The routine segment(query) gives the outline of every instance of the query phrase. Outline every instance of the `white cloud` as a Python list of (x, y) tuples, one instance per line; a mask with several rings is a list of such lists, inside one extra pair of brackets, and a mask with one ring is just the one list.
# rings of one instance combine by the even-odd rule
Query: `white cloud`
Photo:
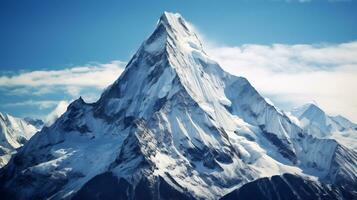
[[(68, 93), (72, 95), (78, 94), (80, 90), (84, 87), (90, 87), (103, 88), (107, 86), (114, 81), (123, 70), (126, 63), (119, 61), (112, 61), (111, 63), (105, 64), (95, 64), (84, 66), (79, 66), (71, 68), (60, 70), (45, 70), (25, 72), (16, 75), (10, 76), (0, 76), (0, 87), (33, 87), (40, 90), (43, 86), (45, 89), (41, 90), (40, 94), (43, 94), (47, 92), (51, 91), (50, 87), (60, 86), (66, 88)], [(21, 90), (21, 94), (25, 91)]]
[[(0, 76), (0, 87), (3, 91), (3, 95), (18, 96), (43, 96), (50, 100), (54, 95), (61, 96), (70, 95), (69, 99), (75, 99), (81, 96), (87, 101), (92, 102), (98, 99), (101, 90), (116, 80), (124, 69), (126, 63), (119, 61), (113, 61), (106, 64), (98, 64), (100, 63), (91, 64), (58, 70), (50, 70), (24, 71), (17, 74), (13, 73), (10, 75), (6, 75)], [(23, 106), (39, 106), (40, 109), (50, 108), (56, 105), (58, 101), (41, 101), (27, 100), (27, 101), (8, 103), (2, 106), (16, 107)]]
[(59, 101), (45, 100), (41, 100), (37, 101), (31, 100), (26, 100), (28, 101), (16, 102), (12, 103), (8, 103), (4, 105), (1, 106), (6, 107), (13, 107), (30, 106), (35, 106), (39, 108), (40, 110), (49, 108), (55, 106), (58, 102)]
[[(327, 44), (311, 45), (307, 44), (289, 45), (282, 44), (266, 45), (247, 44), (240, 46), (220, 46), (207, 39), (200, 34), (204, 41), (208, 54), (218, 61), (225, 70), (235, 75), (246, 77), (259, 92), (268, 97), (279, 107), (287, 109), (315, 100), (326, 111), (331, 114), (341, 114), (357, 122), (357, 41), (339, 44)], [(15, 75), (0, 76), (0, 89), (9, 88), (14, 88), (10, 94), (25, 95), (26, 89), (31, 88), (29, 94), (39, 96), (51, 93), (69, 94), (71, 99), (76, 99), (81, 94), (86, 101), (95, 101), (100, 94), (99, 90), (107, 86), (116, 80), (124, 69), (125, 62), (114, 61), (107, 64), (96, 64), (81, 66), (60, 70), (47, 70), (25, 72)], [(58, 101), (26, 101), (17, 103), (10, 103), (4, 106), (37, 105), (41, 109), (56, 105)], [(193, 26), (198, 33), (197, 29)]]
[(357, 42), (350, 42), (341, 44), (299, 45), (286, 45), (282, 44), (266, 45), (257, 45), (251, 44), (234, 47), (225, 46), (221, 47), (213, 46), (208, 42), (208, 54), (218, 61), (225, 70), (235, 75), (246, 77), (258, 91), (274, 100), (277, 104), (295, 106), (314, 100), (318, 102), (320, 106), (330, 114), (342, 114), (357, 122)]
[(66, 89), (67, 93), (73, 97), (78, 97), (80, 93), (81, 89), (80, 87), (68, 86)]
[[(57, 106), (55, 105), (64, 106), (63, 101), (58, 104), (58, 100), (52, 100), (55, 99), (62, 98), (67, 100), (76, 99), (81, 96), (88, 102), (92, 102), (97, 100), (101, 92), (101, 90), (116, 80), (124, 69), (126, 63), (119, 61), (113, 61), (106, 64), (100, 64), (96, 63), (83, 66), (77, 66), (60, 70), (48, 70), (26, 71), (21, 71), (18, 73), (10, 73), (0, 76), (0, 88), (3, 100), (1, 107), (2, 109), (19, 110), (23, 109), (25, 107), (30, 107), (36, 109), (33, 115), (47, 115), (45, 110)], [(7, 100), (6, 96), (14, 96), (21, 97), (20, 99), (29, 99), (31, 100), (19, 101), (12, 97)], [(56, 113), (51, 112), (50, 117), (51, 119), (59, 113), (57, 108)], [(48, 100), (35, 100), (41, 97)], [(11, 102), (10, 99), (15, 99), (15, 102)]]
[(69, 104), (68, 102), (63, 100), (63, 101), (58, 102), (58, 103), (55, 109), (46, 117), (45, 121), (45, 125), (48, 126), (52, 125), (62, 114), (66, 111)]

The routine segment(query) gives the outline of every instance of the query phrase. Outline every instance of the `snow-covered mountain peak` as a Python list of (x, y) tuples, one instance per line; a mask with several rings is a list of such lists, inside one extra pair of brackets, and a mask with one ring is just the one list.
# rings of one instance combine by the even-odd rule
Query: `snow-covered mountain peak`
[(350, 127), (355, 129), (356, 131), (357, 129), (357, 124), (353, 122), (352, 122), (348, 119), (343, 116), (339, 115), (335, 115), (337, 116), (331, 116), (331, 117), (335, 122), (344, 127)]
[(304, 118), (313, 119), (324, 117), (325, 113), (323, 110), (314, 103), (308, 103), (296, 108), (295, 108), (290, 112), (292, 112), (294, 116), (298, 117), (300, 119)]
[[(159, 20), (158, 25), (162, 24), (163, 25), (170, 30), (174, 30), (178, 29), (179, 30), (185, 27), (186, 25), (186, 23), (182, 16), (178, 13), (173, 13), (165, 11), (164, 11)], [(182, 29), (181, 31), (178, 32), (182, 32)], [(186, 29), (188, 30), (187, 27)], [(183, 32), (185, 32), (184, 30)]]
[(42, 128), (43, 123), (41, 120), (31, 121), (25, 120), (20, 118), (14, 117), (8, 114), (0, 112), (0, 168), (7, 163), (11, 156), (17, 148), (21, 147), (24, 143), (28, 140), (38, 131)]
[(298, 122), (297, 124), (306, 132), (311, 135), (315, 137), (322, 138), (329, 138), (337, 140), (340, 143), (346, 146), (356, 150), (357, 148), (357, 125), (352, 122), (346, 118), (340, 115), (336, 116), (330, 116), (323, 110), (314, 103), (310, 103), (294, 109), (291, 111), (291, 115), (297, 118)]
[[(37, 128), (32, 124), (23, 119), (15, 117), (12, 116), (6, 113), (0, 113), (0, 122), (2, 126), (3, 130), (3, 133), (4, 135), (6, 131), (8, 135), (9, 133), (17, 135), (16, 137), (20, 137), (18, 136), (24, 137), (24, 139), (28, 140), (34, 133), (40, 129), (41, 128)], [(12, 146), (16, 148), (20, 145), (20, 144)]]
[(296, 117), (300, 122), (300, 126), (304, 128), (310, 126), (312, 126), (319, 131), (313, 131), (318, 133), (314, 133), (314, 135), (318, 137), (323, 137), (328, 133), (330, 128), (329, 125), (329, 121), (328, 117), (324, 111), (314, 103), (309, 103), (297, 108), (296, 108), (291, 111), (292, 115)]
[[(317, 139), (306, 134), (283, 113), (265, 100), (245, 78), (234, 76), (222, 70), (220, 66), (206, 55), (198, 38), (189, 24), (180, 15), (165, 12), (161, 17), (154, 32), (141, 46), (118, 79), (104, 91), (98, 102), (87, 104), (80, 98), (73, 102), (55, 123), (39, 132), (18, 152), (0, 176), (0, 192), (5, 191), (16, 196), (20, 199), (27, 199), (33, 197), (59, 199), (67, 198), (82, 199), (95, 193), (99, 194), (104, 187), (120, 193), (122, 199), (182, 199), (171, 195), (183, 195), (192, 199), (217, 199), (233, 189), (258, 178), (287, 172), (310, 175), (330, 181), (331, 162), (335, 161), (334, 166), (338, 168), (343, 161), (336, 160), (337, 144), (334, 140)], [(341, 174), (354, 174), (352, 170), (346, 168)], [(24, 178), (34, 180), (30, 183), (23, 183)], [(169, 190), (170, 196), (166, 198), (164, 192)], [(43, 182), (48, 183), (44, 189)], [(108, 187), (112, 180), (115, 183)]]
[[(220, 79), (229, 76), (219, 67), (217, 63), (208, 57), (203, 50), (201, 43), (190, 25), (178, 14), (165, 12), (160, 18), (156, 28), (149, 38), (144, 42), (128, 64), (125, 70), (115, 83), (104, 92), (98, 104), (104, 105), (107, 115), (112, 116), (123, 108), (128, 111), (127, 115), (133, 116), (139, 114), (139, 117), (151, 116), (152, 112), (156, 111), (156, 107), (180, 92), (184, 91), (197, 102), (203, 102), (209, 99), (213, 100), (221, 96), (221, 101), (229, 105), (229, 100), (224, 97), (223, 90), (219, 85), (224, 83)], [(125, 108), (121, 107), (126, 104)], [(218, 80), (216, 76), (220, 77)], [(142, 105), (135, 105), (139, 103)]]
[(185, 21), (181, 15), (177, 13), (164, 12), (160, 18), (155, 30), (151, 36), (144, 42), (143, 48), (148, 52), (155, 54), (162, 52), (166, 48), (170, 46), (179, 46), (187, 51), (191, 51), (194, 50), (199, 51), (203, 51), (201, 43), (196, 34), (194, 33), (193, 28), (189, 23)]

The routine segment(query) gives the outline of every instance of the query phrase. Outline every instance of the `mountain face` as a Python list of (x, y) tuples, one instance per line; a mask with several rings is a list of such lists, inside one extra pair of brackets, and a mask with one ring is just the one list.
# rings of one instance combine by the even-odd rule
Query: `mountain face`
[(40, 119), (33, 118), (27, 117), (26, 116), (23, 120), (25, 121), (29, 124), (35, 127), (39, 130), (44, 126), (44, 121), (43, 121)]
[(234, 191), (228, 194), (221, 198), (221, 200), (241, 200), (245, 199), (262, 200), (269, 200), (284, 199), (295, 200), (318, 199), (330, 200), (343, 199), (357, 199), (357, 194), (349, 191), (341, 187), (336, 187), (324, 184), (307, 178), (289, 174), (284, 174), (282, 175), (276, 175), (269, 178), (262, 178), (249, 183)]
[(88, 104), (80, 98), (69, 105), (66, 112), (52, 125), (44, 128), (27, 142), (0, 172), (0, 191), (6, 199), (198, 199), (218, 199), (232, 191), (260, 178), (287, 173), (292, 173), (299, 177), (308, 176), (337, 188), (349, 188), (352, 193), (357, 182), (357, 153), (331, 139), (319, 138), (309, 134), (290, 120), (285, 114), (277, 110), (264, 99), (245, 78), (233, 76), (222, 70), (220, 66), (206, 54), (198, 38), (188, 23), (179, 15), (165, 12), (161, 17), (154, 32), (139, 48), (120, 77), (104, 91), (101, 97), (96, 103)]
[[(0, 168), (7, 164), (12, 154), (14, 154), (17, 148), (18, 148), (25, 144), (31, 137), (36, 132), (40, 130), (41, 126), (41, 120), (36, 120), (27, 121), (31, 118), (23, 119), (17, 118), (7, 114), (0, 113)], [(32, 121), (34, 122), (36, 121), (36, 125), (33, 124)]]
[(328, 138), (337, 140), (341, 144), (352, 149), (357, 150), (357, 125), (340, 115), (336, 116), (331, 116), (327, 115), (324, 111), (315, 104), (310, 103), (294, 109), (291, 111), (291, 115), (297, 118), (299, 126), (306, 132), (311, 135), (315, 137), (322, 138)]

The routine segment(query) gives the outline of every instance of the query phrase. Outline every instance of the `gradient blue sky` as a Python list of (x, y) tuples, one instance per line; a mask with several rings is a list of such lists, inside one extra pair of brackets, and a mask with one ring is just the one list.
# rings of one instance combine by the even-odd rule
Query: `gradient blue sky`
[[(110, 63), (116, 60), (127, 62), (144, 39), (152, 32), (159, 17), (163, 11), (179, 12), (195, 26), (211, 43), (220, 46), (233, 46), (240, 47), (245, 44), (256, 44), (269, 46), (276, 43), (288, 45), (301, 44), (315, 45), (328, 44), (337, 45), (357, 40), (357, 1), (344, 1), (312, 0), (308, 2), (276, 0), (258, 0), (206, 1), (202, 0), (190, 1), (169, 1), (165, 0), (155, 1), (119, 1), (109, 0), (105, 1), (83, 0), (53, 0), (49, 1), (37, 0), (22, 1), (18, 0), (1, 0), (0, 5), (0, 78), (15, 76), (24, 73), (39, 70), (61, 70), (81, 66), (85, 66), (91, 69), (98, 67), (99, 63)], [(7, 85), (4, 81), (0, 88), (0, 112), (8, 112), (18, 116), (25, 116), (29, 115), (43, 117), (49, 113), (60, 100), (70, 101), (78, 95), (90, 92), (99, 94), (104, 86), (88, 87), (80, 89), (66, 85), (66, 91), (61, 89), (59, 83), (56, 88), (40, 85), (28, 87)], [(108, 66), (106, 73), (119, 72)], [(115, 66), (124, 67), (122, 63), (111, 63)], [(289, 103), (281, 102), (282, 107), (287, 108)]]
[(287, 2), (282, 0), (262, 1), (255, 0), (243, 1), (236, 0), (228, 1), (208, 1), (204, 0), (184, 1), (167, 0), (157, 1), (131, 1), (109, 0), (104, 1), (88, 0), (53, 0), (49, 1), (37, 0), (1, 0), (0, 5), (0, 68), (4, 70), (25, 69), (59, 68), (72, 65), (86, 64), (90, 61), (103, 62), (108, 62), (112, 60), (128, 60), (143, 40), (153, 29), (158, 18), (163, 11), (179, 12), (193, 23), (208, 37), (213, 39), (218, 43), (233, 45), (239, 45), (249, 43), (261, 44), (284, 43), (290, 44), (330, 42), (334, 43), (347, 42), (357, 38), (357, 2), (350, 1), (344, 2), (330, 2), (326, 0), (319, 0), (303, 3), (296, 1)]

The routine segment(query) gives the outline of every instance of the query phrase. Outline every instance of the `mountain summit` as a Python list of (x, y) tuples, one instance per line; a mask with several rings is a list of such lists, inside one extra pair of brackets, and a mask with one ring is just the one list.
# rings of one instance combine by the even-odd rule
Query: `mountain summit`
[(152, 35), (148, 38), (144, 44), (146, 50), (155, 52), (156, 51), (167, 50), (171, 47), (178, 47), (182, 50), (192, 51), (193, 50), (199, 51), (203, 51), (202, 45), (196, 34), (192, 31), (192, 27), (182, 18), (180, 14), (175, 14), (164, 12), (165, 13), (161, 16), (156, 29)]
[[(335, 187), (333, 195), (352, 195), (357, 181), (356, 170), (357, 153), (331, 139), (316, 138), (306, 133), (286, 116), (268, 103), (264, 99), (245, 78), (232, 76), (226, 72), (204, 52), (200, 41), (190, 25), (178, 14), (165, 12), (161, 17), (154, 32), (140, 47), (118, 79), (106, 89), (96, 103), (88, 104), (80, 98), (70, 104), (66, 111), (54, 124), (38, 133), (17, 153), (0, 173), (0, 190), (6, 199), (191, 199), (218, 199), (235, 189), (241, 188), (248, 183), (260, 183), (260, 178), (292, 173), (297, 176), (291, 180), (299, 180), (313, 191), (321, 191), (316, 195), (323, 195), (333, 189), (324, 185), (331, 184)], [(351, 194), (343, 190), (351, 187)], [(297, 193), (296, 199), (301, 198)]]
[(337, 116), (331, 116), (327, 114), (319, 107), (315, 104), (310, 103), (296, 108), (291, 111), (291, 114), (296, 117), (299, 121), (299, 126), (306, 132), (310, 135), (320, 138), (330, 138), (336, 140), (341, 144), (357, 151), (357, 124), (353, 123), (344, 117), (339, 115)]

